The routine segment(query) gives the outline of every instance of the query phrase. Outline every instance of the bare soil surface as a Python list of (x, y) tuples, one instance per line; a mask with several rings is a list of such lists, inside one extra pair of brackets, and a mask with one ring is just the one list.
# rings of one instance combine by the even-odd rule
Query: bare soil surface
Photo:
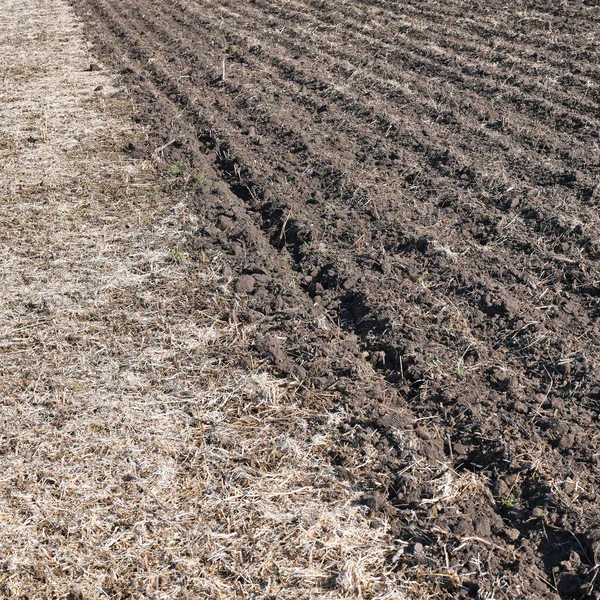
[[(138, 119), (152, 128), (148, 143), (129, 147), (134, 156), (161, 154), (166, 185), (195, 196), (200, 224), (193, 237), (196, 256), (226, 255), (242, 307), (228, 318), (252, 324), (260, 334), (254, 360), (269, 360), (277, 371), (297, 379), (306, 391), (334, 392), (352, 415), (340, 428), (344, 442), (331, 456), (341, 472), (360, 487), (373, 514), (384, 513), (393, 523), (395, 547), (389, 559), (399, 572), (424, 582), (444, 597), (598, 599), (600, 422), (599, 417), (600, 179), (600, 13), (597, 1), (441, 2), (434, 1), (232, 0), (87, 0), (73, 3), (97, 42), (96, 52), (119, 68), (137, 103)], [(353, 447), (377, 456), (365, 474), (348, 469), (346, 455)]]

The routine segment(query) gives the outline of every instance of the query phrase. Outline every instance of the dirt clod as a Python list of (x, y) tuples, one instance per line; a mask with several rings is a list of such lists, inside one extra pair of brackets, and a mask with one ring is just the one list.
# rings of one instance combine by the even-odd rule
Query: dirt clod
[(236, 292), (240, 294), (244, 294), (253, 292), (255, 288), (256, 282), (255, 278), (250, 275), (242, 275), (238, 280), (235, 286)]

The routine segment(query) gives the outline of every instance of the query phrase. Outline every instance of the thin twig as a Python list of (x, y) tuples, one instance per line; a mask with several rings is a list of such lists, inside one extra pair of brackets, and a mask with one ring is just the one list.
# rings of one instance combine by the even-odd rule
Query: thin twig
[(154, 154), (157, 155), (164, 151), (167, 148), (173, 144), (178, 140), (174, 139), (169, 142), (161, 146), (154, 151)]

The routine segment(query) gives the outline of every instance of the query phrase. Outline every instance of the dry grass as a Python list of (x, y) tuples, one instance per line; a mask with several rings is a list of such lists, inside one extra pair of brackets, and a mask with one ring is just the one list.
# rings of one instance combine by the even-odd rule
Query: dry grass
[(205, 307), (234, 301), (220, 275), (218, 257), (199, 265), (185, 258), (186, 235), (197, 225), (183, 198), (174, 199), (157, 189), (153, 165), (128, 159), (119, 151), (129, 136), (143, 135), (127, 126), (126, 99), (114, 97), (115, 88), (105, 72), (85, 72), (91, 60), (72, 15), (62, 0), (0, 0), (0, 112), (2, 181), (0, 191), (0, 525), (0, 598), (401, 598), (404, 585), (385, 561), (390, 552), (386, 521), (367, 517), (355, 490), (333, 474), (326, 451), (338, 443), (335, 424), (343, 415), (301, 405), (292, 383), (234, 368), (231, 357), (243, 351), (251, 332), (210, 319)]

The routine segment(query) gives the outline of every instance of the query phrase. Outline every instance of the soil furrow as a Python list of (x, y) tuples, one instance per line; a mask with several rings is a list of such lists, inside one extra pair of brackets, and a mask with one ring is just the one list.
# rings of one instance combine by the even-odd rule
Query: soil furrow
[(281, 221), (283, 217), (281, 216), (280, 215), (278, 222), (274, 224), (271, 225), (275, 225), (277, 227), (281, 226), (280, 225), (280, 221)]
[[(400, 55), (404, 57), (408, 51), (413, 53), (412, 59), (417, 61), (423, 58), (432, 59), (441, 67), (454, 64), (460, 73), (472, 70), (484, 71), (501, 82), (517, 83), (514, 73), (519, 72), (524, 76), (518, 87), (526, 87), (529, 94), (533, 88), (549, 99), (558, 98), (552, 103), (565, 108), (574, 108), (580, 104), (595, 113), (597, 104), (589, 102), (587, 85), (585, 96), (574, 94), (573, 76), (569, 77), (569, 93), (561, 92), (560, 78), (572, 74), (577, 66), (564, 64), (564, 58), (549, 64), (539, 55), (536, 62), (529, 64), (520, 57), (518, 61), (507, 62), (507, 55), (494, 49), (492, 58), (486, 58), (487, 53), (482, 52), (481, 43), (473, 43), (473, 35), (464, 35), (461, 29), (454, 29), (447, 21), (439, 31), (428, 27), (419, 27), (418, 23), (411, 23), (410, 27), (404, 22), (399, 31), (395, 21), (388, 12), (382, 21), (374, 20), (371, 14), (366, 13), (361, 20), (351, 19), (346, 13), (341, 24), (344, 28), (344, 47), (348, 46), (353, 38), (361, 50), (367, 43), (371, 52), (367, 55), (369, 63), (379, 56), (385, 56), (386, 63)], [(311, 26), (321, 40), (324, 34), (339, 35), (340, 24), (332, 23), (338, 6), (323, 4), (320, 11), (313, 15), (299, 10), (293, 14), (295, 23), (303, 21)], [(275, 3), (266, 0), (253, 6), (266, 6), (271, 20), (277, 14), (283, 22), (289, 14), (291, 5), (303, 7), (299, 2), (287, 2), (284, 9)], [(553, 85), (540, 85), (539, 78), (544, 75), (550, 75), (556, 80)], [(354, 54), (355, 61), (361, 56), (359, 51)], [(547, 67), (547, 71), (539, 72), (540, 67)], [(487, 42), (490, 36), (477, 40)], [(285, 29), (290, 30), (289, 24)]]
[[(586, 7), (585, 3), (579, 2), (574, 3), (577, 7), (570, 13), (564, 11), (565, 6), (551, 8), (562, 21), (558, 23), (558, 28), (550, 21), (545, 21), (542, 13), (535, 13), (535, 7), (522, 5), (528, 12), (522, 12), (517, 5), (511, 10), (507, 10), (506, 5), (487, 6), (481, 15), (477, 15), (463, 5), (457, 4), (449, 5), (436, 2), (424, 3), (406, 2), (401, 5), (403, 14), (413, 17), (409, 20), (414, 23), (421, 23), (424, 28), (438, 26), (456, 34), (459, 39), (467, 32), (473, 37), (477, 37), (484, 44), (503, 44), (503, 48), (515, 52), (528, 52), (535, 55), (541, 50), (555, 57), (555, 62), (557, 66), (565, 63), (564, 49), (569, 50), (569, 58), (579, 58), (580, 52), (584, 57), (589, 52), (588, 47), (597, 50), (594, 36), (590, 34), (598, 17), (593, 5)], [(369, 9), (378, 5), (385, 15), (391, 11), (390, 3), (398, 12), (400, 5), (384, 1), (368, 2), (361, 0), (355, 4), (364, 5)], [(541, 30), (539, 35), (532, 35), (532, 24)], [(514, 28), (522, 23), (529, 25), (518, 32)], [(586, 16), (581, 19), (581, 12), (587, 10)], [(564, 31), (565, 40), (560, 39), (561, 31)], [(596, 68), (596, 64), (592, 61), (587, 65)], [(569, 18), (569, 26), (565, 27), (565, 22)], [(577, 27), (581, 27), (581, 32), (577, 34)]]
[[(359, 22), (350, 22), (345, 14), (343, 24), (349, 26), (344, 35), (344, 46), (347, 46), (354, 37), (361, 48), (367, 43), (376, 58), (379, 53), (385, 54), (385, 62), (397, 60), (397, 56), (406, 57), (407, 53), (412, 53), (410, 58), (415, 62), (418, 69), (419, 61), (433, 60), (433, 64), (426, 65), (434, 74), (437, 70), (447, 68), (449, 61), (456, 62), (457, 72), (464, 76), (466, 70), (485, 70), (487, 75), (494, 77), (504, 85), (508, 79), (512, 84), (516, 84), (513, 65), (505, 65), (505, 71), (499, 70), (496, 63), (484, 61), (481, 52), (475, 52), (475, 63), (463, 56), (465, 48), (456, 45), (456, 39), (447, 54), (438, 46), (441, 40), (432, 36), (435, 32), (419, 30), (399, 33), (395, 30), (388, 31), (378, 23), (369, 24), (367, 36), (356, 32), (366, 26)], [(538, 84), (539, 77), (529, 77), (530, 73), (524, 72), (525, 79), (521, 81), (517, 89), (525, 87), (530, 96), (532, 89), (539, 88), (543, 97), (548, 96), (552, 103), (557, 105), (557, 110), (564, 103), (563, 108), (569, 109), (581, 103), (589, 110), (595, 112), (595, 104), (590, 103), (586, 97), (577, 97), (572, 94), (562, 95), (556, 85), (543, 87)], [(313, 31), (319, 30), (315, 37), (315, 43), (323, 39), (323, 35), (329, 31), (334, 35), (339, 35), (339, 26), (324, 22), (325, 17), (322, 9), (318, 14), (319, 21), (308, 21), (314, 25)], [(287, 3), (285, 10), (268, 3), (270, 19), (274, 15), (280, 13), (284, 23), (291, 3)], [(422, 38), (426, 43), (425, 48), (415, 44), (415, 40)], [(249, 10), (238, 5), (231, 8), (241, 11)], [(478, 46), (466, 46), (467, 49), (478, 50)], [(300, 17), (306, 13), (299, 12), (293, 16)], [(282, 33), (294, 28), (288, 25)], [(470, 82), (481, 79), (480, 75), (476, 78), (471, 78)], [(354, 59), (358, 58), (361, 54), (354, 52)], [(253, 4), (251, 10), (256, 10), (257, 5)], [(558, 94), (558, 101), (551, 100)], [(380, 45), (374, 48), (376, 42)], [(334, 20), (331, 15), (329, 20)], [(335, 9), (331, 12), (335, 14)], [(557, 75), (554, 70), (553, 75)]]
[[(435, 148), (434, 149), (428, 148), (427, 148), (426, 147), (426, 151), (434, 155), (436, 154), (436, 150), (439, 154), (440, 150)], [(295, 72), (291, 71), (288, 67), (287, 71), (288, 75), (293, 76), (295, 75)], [(301, 80), (300, 83), (305, 83), (308, 81), (306, 80)], [(357, 107), (356, 110), (357, 112), (361, 110), (361, 107)], [(246, 59), (244, 62), (246, 65), (248, 62)], [(519, 179), (522, 177), (518, 177), (515, 179)], [(350, 126), (354, 128), (354, 125)], [(538, 171), (541, 170), (538, 167)], [(477, 144), (477, 142), (474, 143)]]
[[(431, 152), (433, 154), (435, 153), (430, 150), (432, 149), (429, 149), (428, 152)], [(290, 74), (292, 74), (291, 72)]]

